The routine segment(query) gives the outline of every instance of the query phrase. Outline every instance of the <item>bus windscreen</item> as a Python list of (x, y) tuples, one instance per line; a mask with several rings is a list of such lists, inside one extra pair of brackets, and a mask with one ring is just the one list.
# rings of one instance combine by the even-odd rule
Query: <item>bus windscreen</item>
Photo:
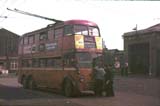
[(91, 68), (92, 66), (92, 61), (91, 54), (87, 53), (77, 53), (76, 55), (78, 62), (79, 69), (80, 68)]

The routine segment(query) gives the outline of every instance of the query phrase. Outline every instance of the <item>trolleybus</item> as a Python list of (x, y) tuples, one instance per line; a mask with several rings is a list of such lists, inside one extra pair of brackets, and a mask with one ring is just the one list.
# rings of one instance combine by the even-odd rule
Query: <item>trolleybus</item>
[(100, 31), (98, 25), (93, 22), (85, 20), (69, 20), (62, 22), (57, 22), (54, 24), (48, 25), (47, 27), (27, 33), (23, 35), (20, 39), (19, 46), (19, 62), (18, 81), (22, 84), (24, 88), (34, 89), (39, 87), (42, 88), (51, 89), (58, 92), (62, 92), (66, 96), (73, 96), (78, 95), (86, 91), (93, 91), (92, 68), (92, 60), (98, 56), (102, 55), (103, 45), (103, 40), (100, 35)]

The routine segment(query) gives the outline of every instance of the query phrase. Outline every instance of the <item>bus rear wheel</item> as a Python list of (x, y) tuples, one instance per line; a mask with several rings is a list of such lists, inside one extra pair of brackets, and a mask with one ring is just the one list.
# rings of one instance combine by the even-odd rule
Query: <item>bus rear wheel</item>
[(64, 95), (68, 97), (72, 97), (73, 95), (73, 86), (71, 82), (72, 81), (67, 80), (66, 82), (65, 80), (64, 86), (64, 90), (63, 88), (64, 92)]

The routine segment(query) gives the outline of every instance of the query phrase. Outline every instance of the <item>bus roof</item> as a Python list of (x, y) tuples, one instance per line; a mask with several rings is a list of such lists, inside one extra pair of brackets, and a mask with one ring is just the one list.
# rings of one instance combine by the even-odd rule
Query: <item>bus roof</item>
[(69, 21), (64, 21), (64, 25), (73, 24), (80, 24), (90, 26), (99, 26), (95, 23), (90, 21), (84, 20), (67, 20)]
[(39, 32), (41, 32), (45, 30), (48, 30), (48, 28), (56, 26), (55, 27), (57, 26), (58, 27), (65, 25), (71, 25), (76, 24), (89, 26), (93, 26), (97, 27), (99, 26), (95, 23), (87, 20), (69, 20), (62, 22), (58, 23), (54, 23), (54, 24), (47, 25), (47, 27), (46, 27), (32, 31), (27, 33), (23, 34), (23, 38), (25, 36), (27, 36), (34, 33)]

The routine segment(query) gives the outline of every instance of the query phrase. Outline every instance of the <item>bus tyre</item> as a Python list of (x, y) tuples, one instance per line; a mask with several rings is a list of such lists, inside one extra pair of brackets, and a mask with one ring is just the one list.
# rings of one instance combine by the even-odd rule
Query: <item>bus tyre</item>
[(28, 81), (28, 88), (32, 90), (34, 90), (36, 87), (36, 85), (33, 79), (34, 78), (30, 78)]
[(64, 90), (63, 88), (64, 92), (64, 95), (68, 97), (72, 97), (73, 95), (73, 86), (71, 82), (72, 81), (67, 80), (66, 82), (65, 80), (64, 86)]

